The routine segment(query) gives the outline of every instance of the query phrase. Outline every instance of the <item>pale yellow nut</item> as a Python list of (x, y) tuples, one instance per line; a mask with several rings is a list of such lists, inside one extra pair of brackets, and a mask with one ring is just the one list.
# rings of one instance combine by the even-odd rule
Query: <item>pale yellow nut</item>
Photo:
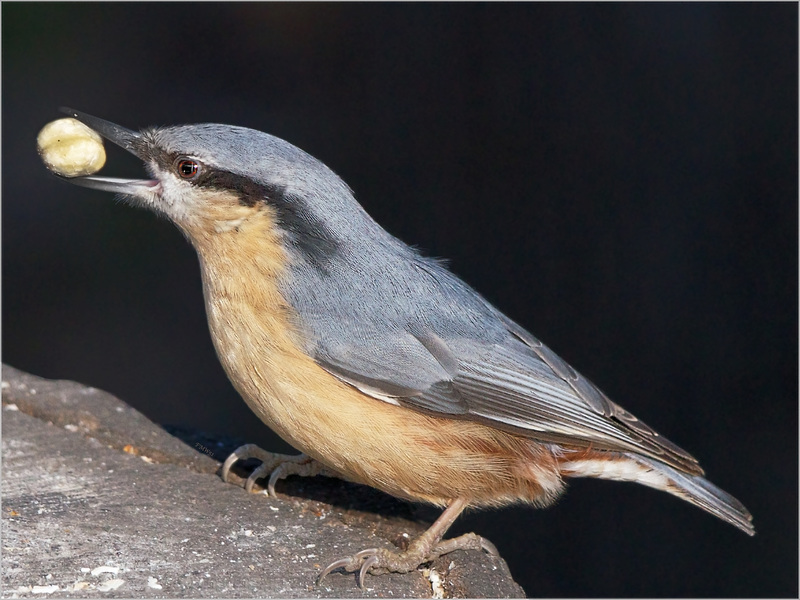
[(49, 123), (41, 130), (37, 138), (37, 146), (39, 154), (47, 167), (56, 174), (66, 177), (74, 177), (94, 174), (103, 167), (106, 157), (102, 139), (100, 135), (76, 119), (70, 118), (63, 118)]

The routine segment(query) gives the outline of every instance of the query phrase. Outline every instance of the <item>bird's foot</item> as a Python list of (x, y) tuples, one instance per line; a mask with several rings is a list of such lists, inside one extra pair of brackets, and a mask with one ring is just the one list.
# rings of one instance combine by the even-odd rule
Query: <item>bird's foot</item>
[(255, 484), (258, 479), (269, 477), (266, 490), (268, 495), (275, 496), (275, 482), (291, 475), (307, 476), (324, 475), (334, 477), (339, 476), (319, 462), (303, 454), (297, 455), (287, 455), (268, 452), (253, 444), (247, 444), (236, 449), (226, 460), (222, 467), (221, 476), (224, 481), (228, 482), (231, 468), (237, 461), (253, 458), (260, 460), (261, 464), (251, 473), (245, 483), (245, 489), (251, 493)]
[(458, 537), (442, 541), (434, 545), (430, 544), (430, 539), (424, 534), (414, 540), (406, 550), (398, 553), (382, 548), (372, 548), (363, 550), (351, 556), (332, 562), (319, 575), (317, 582), (318, 586), (326, 576), (333, 571), (341, 568), (347, 573), (357, 572), (357, 583), (363, 590), (366, 573), (377, 575), (387, 573), (407, 573), (418, 568), (422, 564), (427, 563), (456, 550), (483, 550), (492, 555), (499, 556), (496, 546), (484, 538), (473, 533), (468, 533)]

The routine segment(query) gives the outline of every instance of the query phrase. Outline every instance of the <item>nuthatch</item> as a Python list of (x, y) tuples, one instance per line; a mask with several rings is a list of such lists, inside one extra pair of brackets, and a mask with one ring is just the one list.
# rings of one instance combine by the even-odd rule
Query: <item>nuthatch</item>
[(328, 565), (321, 576), (339, 568), (358, 574), (407, 571), (461, 547), (494, 552), (492, 544), (472, 533), (442, 542), (446, 530), (466, 507), (496, 507), (520, 501), (545, 508), (563, 492), (566, 478), (587, 477), (636, 482), (677, 495), (753, 536), (752, 516), (740, 502), (705, 479), (697, 460), (623, 409), (531, 334), (494, 307), (439, 262), (427, 258), (383, 230), (359, 205), (349, 187), (325, 165), (287, 142), (256, 130), (216, 123), (154, 128), (136, 132), (73, 110), (64, 111), (143, 160), (152, 180), (129, 180), (91, 176), (69, 179), (72, 183), (120, 194), (134, 203), (166, 216), (183, 232), (198, 253), (210, 331), (217, 354), (233, 385), (260, 419), (304, 455), (273, 460), (253, 446), (240, 449), (225, 462), (223, 477), (236, 460), (253, 455), (266, 460), (258, 475), (271, 471), (270, 485), (289, 474), (331, 473), (408, 500), (426, 502), (446, 508), (437, 521), (400, 553), (374, 547)]

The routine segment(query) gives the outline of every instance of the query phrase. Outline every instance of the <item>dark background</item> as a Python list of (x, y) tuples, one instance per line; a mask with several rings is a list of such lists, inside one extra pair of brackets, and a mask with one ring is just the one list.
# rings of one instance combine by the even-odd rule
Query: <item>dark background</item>
[[(113, 200), (110, 195), (62, 184), (46, 173), (35, 152), (35, 134), (64, 104), (130, 127), (211, 121), (248, 126), (283, 137), (324, 161), (347, 181), (369, 213), (390, 232), (433, 255), (451, 258), (452, 269), (598, 384), (612, 398), (701, 459), (710, 479), (742, 500), (754, 514), (758, 535), (752, 539), (692, 506), (645, 487), (592, 480), (575, 480), (561, 502), (548, 511), (514, 508), (470, 515), (452, 533), (475, 530), (496, 542), (517, 579), (531, 596), (798, 596), (797, 441), (798, 12), (796, 4), (529, 4), (514, 5), (2, 4), (3, 123), (2, 360), (40, 376), (72, 379), (112, 391), (156, 421), (242, 437), (272, 449), (288, 449), (252, 416), (227, 381), (215, 357), (207, 331), (197, 263), (192, 249), (170, 223)], [(107, 176), (143, 175), (136, 160), (110, 147)]]

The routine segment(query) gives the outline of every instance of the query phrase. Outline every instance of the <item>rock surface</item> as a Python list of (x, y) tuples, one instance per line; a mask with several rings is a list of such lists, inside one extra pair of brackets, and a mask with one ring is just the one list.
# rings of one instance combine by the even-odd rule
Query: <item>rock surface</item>
[(330, 478), (290, 478), (278, 484), (278, 498), (246, 493), (240, 486), (223, 483), (218, 474), (220, 463), (203, 453), (224, 456), (237, 444), (184, 431), (169, 433), (111, 394), (72, 382), (41, 379), (4, 365), (2, 375), (2, 545), (3, 597), (288, 597), (523, 597), (525, 592), (513, 581), (503, 560), (478, 552), (454, 552), (415, 572), (367, 577), (364, 591), (358, 588), (353, 574), (334, 572), (318, 586), (314, 584), (319, 571), (330, 562), (368, 547), (389, 547), (404, 534), (415, 536), (427, 526), (414, 519), (415, 508), (374, 490)]

